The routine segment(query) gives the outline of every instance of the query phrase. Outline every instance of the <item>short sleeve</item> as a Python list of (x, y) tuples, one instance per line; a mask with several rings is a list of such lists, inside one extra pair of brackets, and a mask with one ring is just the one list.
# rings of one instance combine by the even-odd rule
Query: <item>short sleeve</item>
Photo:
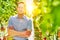
[(13, 26), (12, 19), (12, 17), (10, 17), (8, 21), (8, 27)]
[(32, 31), (32, 22), (33, 21), (29, 20), (27, 25), (28, 25), (27, 29)]

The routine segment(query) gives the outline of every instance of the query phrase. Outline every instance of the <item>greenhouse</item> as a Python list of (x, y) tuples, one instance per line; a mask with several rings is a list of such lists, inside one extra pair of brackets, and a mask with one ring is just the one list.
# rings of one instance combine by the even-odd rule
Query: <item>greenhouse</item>
[[(0, 0), (0, 40), (13, 40), (13, 36), (8, 36), (8, 23), (9, 25), (8, 21), (9, 23), (9, 19), (11, 16), (15, 16), (18, 12), (17, 11), (17, 3), (19, 2), (23, 3), (22, 2), (24, 3), (26, 7), (25, 8), (26, 11), (24, 12), (26, 12), (25, 15), (32, 20), (32, 25), (31, 29), (32, 29), (31, 33), (27, 40), (60, 40), (60, 0)], [(26, 25), (26, 24), (24, 21), (25, 25)], [(18, 27), (20, 25), (19, 23)], [(13, 35), (13, 34), (14, 33), (10, 34)], [(20, 21), (22, 22), (22, 20)], [(24, 24), (20, 24), (22, 25)], [(24, 30), (26, 30), (25, 28)], [(21, 8), (22, 8), (22, 7), (21, 6)], [(16, 19), (15, 18), (15, 20), (16, 20)], [(28, 22), (29, 22), (29, 21), (28, 20)], [(21, 26), (21, 28), (22, 28), (22, 27)]]

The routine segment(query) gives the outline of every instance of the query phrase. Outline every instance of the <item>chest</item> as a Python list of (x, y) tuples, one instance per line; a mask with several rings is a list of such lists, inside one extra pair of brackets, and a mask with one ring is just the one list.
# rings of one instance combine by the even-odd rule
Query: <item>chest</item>
[(14, 29), (18, 31), (22, 31), (26, 30), (28, 26), (27, 25), (27, 21), (25, 20), (19, 19), (21, 20), (15, 19), (13, 22)]

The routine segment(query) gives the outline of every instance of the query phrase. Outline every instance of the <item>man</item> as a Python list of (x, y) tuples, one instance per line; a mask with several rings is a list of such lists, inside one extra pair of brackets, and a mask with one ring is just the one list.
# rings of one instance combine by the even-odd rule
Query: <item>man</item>
[(29, 19), (23, 14), (26, 12), (25, 9), (25, 4), (23, 2), (19, 2), (17, 6), (17, 15), (15, 16), (10, 17), (8, 25), (8, 36), (13, 36), (13, 39), (16, 40), (28, 40), (26, 39), (30, 36), (32, 29), (32, 23), (31, 19)]

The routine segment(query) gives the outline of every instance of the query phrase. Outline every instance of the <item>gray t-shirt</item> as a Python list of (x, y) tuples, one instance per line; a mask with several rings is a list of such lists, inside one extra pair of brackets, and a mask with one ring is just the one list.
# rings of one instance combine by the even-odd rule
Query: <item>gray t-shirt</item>
[[(14, 28), (14, 30), (18, 31), (22, 32), (20, 31), (25, 31), (27, 29), (32, 30), (32, 23), (31, 19), (29, 19), (25, 16), (23, 16), (23, 19), (18, 19), (18, 18), (17, 14), (16, 16), (11, 16), (8, 23), (8, 27), (13, 26)], [(27, 38), (20, 37), (16, 36), (14, 36), (13, 39), (18, 40), (26, 40)]]

